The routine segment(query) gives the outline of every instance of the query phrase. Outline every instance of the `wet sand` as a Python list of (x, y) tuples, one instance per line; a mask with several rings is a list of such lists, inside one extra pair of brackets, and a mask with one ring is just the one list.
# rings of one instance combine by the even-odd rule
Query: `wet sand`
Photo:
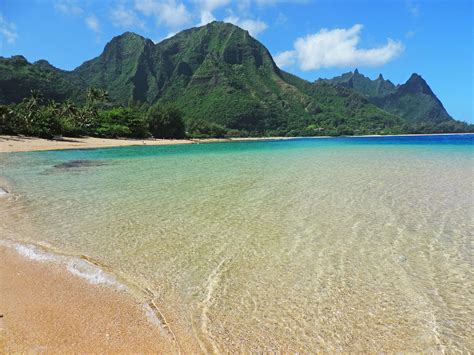
[[(23, 352), (83, 352), (92, 353), (113, 352), (146, 352), (177, 353), (176, 346), (163, 334), (161, 329), (149, 321), (142, 305), (130, 295), (105, 286), (93, 285), (82, 279), (72, 275), (58, 265), (47, 263), (35, 262), (18, 255), (14, 250), (0, 245), (0, 353)], [(193, 351), (190, 347), (186, 351)]]

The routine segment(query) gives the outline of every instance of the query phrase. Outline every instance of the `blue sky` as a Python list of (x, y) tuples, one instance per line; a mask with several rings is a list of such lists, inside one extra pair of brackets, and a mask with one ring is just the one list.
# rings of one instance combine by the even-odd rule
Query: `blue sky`
[(473, 6), (471, 0), (371, 0), (285, 0), (0, 0), (0, 56), (21, 54), (31, 61), (46, 59), (57, 67), (70, 70), (101, 53), (105, 44), (114, 36), (127, 31), (134, 31), (157, 42), (183, 29), (206, 23), (213, 19), (229, 21), (247, 29), (266, 46), (284, 69), (308, 80), (331, 77), (356, 68), (373, 79), (380, 73), (397, 84), (405, 82), (413, 72), (421, 73), (444, 104), (450, 114), (458, 119), (474, 122), (473, 93)]

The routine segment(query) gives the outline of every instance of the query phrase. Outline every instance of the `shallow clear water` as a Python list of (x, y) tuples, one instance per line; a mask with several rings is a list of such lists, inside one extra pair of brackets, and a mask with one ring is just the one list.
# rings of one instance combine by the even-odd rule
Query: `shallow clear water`
[[(133, 283), (150, 291), (177, 338), (192, 337), (206, 351), (300, 351), (455, 350), (474, 351), (474, 280), (473, 269), (474, 193), (474, 135), (427, 137), (346, 138), (142, 147), (4, 154), (0, 156), (0, 178), (6, 182), (14, 197), (0, 202), (0, 230), (6, 239), (38, 243), (68, 254), (85, 255)], [(54, 166), (74, 160), (88, 160), (97, 163), (82, 167)]]

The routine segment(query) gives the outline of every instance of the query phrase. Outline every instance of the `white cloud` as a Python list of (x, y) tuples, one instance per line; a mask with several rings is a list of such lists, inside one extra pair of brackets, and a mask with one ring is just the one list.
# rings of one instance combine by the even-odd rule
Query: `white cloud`
[(404, 48), (403, 44), (399, 41), (388, 39), (385, 45), (377, 48), (363, 49), (357, 48), (360, 40), (360, 32), (364, 26), (357, 24), (348, 29), (332, 29), (334, 30), (322, 29), (316, 33), (299, 38), (295, 41), (293, 50), (277, 54), (276, 58), (279, 59), (282, 66), (288, 66), (296, 63), (301, 70), (313, 70), (321, 68), (339, 67), (367, 66), (372, 67), (382, 65), (400, 55)]
[(62, 0), (58, 2), (55, 5), (56, 10), (68, 15), (81, 15), (85, 12), (84, 11), (80, 6), (78, 6), (76, 1), (74, 0)]
[(11, 44), (15, 43), (16, 39), (17, 39), (18, 35), (16, 31), (16, 27), (14, 23), (8, 22), (0, 13), (0, 40), (3, 42), (4, 39), (8, 44)]
[(165, 36), (163, 37), (158, 39), (154, 39), (152, 40), (154, 44), (155, 44), (159, 43), (176, 35), (178, 33), (176, 32), (170, 32)]
[(153, 17), (158, 25), (163, 24), (173, 28), (179, 28), (189, 23), (191, 19), (191, 15), (184, 4), (175, 0), (135, 0), (135, 8), (144, 14), (144, 15)]
[(216, 20), (216, 19), (210, 11), (201, 11), (200, 21), (198, 25), (199, 26), (203, 26), (211, 22)]
[(278, 67), (289, 67), (294, 65), (295, 63), (295, 55), (294, 51), (283, 51), (285, 52), (281, 52), (276, 55), (275, 55), (274, 59)]
[(111, 14), (112, 21), (115, 26), (123, 27), (127, 28), (136, 27), (143, 29), (146, 29), (143, 21), (139, 19), (137, 15), (133, 9), (129, 9), (125, 7), (123, 3), (118, 5), (116, 8), (112, 9)]
[(98, 19), (95, 15), (91, 14), (93, 15), (88, 16), (85, 18), (85, 22), (88, 28), (93, 31), (96, 32), (100, 32), (100, 24)]
[(244, 29), (248, 31), (251, 35), (255, 37), (266, 29), (268, 28), (268, 26), (265, 22), (258, 20), (245, 19), (241, 19), (237, 16), (231, 15), (224, 19), (224, 23), (225, 22), (231, 23)]
[(101, 32), (100, 31), (100, 23), (97, 17), (93, 14), (89, 15), (90, 16), (85, 16), (85, 10), (79, 6), (77, 0), (58, 0), (55, 4), (55, 9), (60, 12), (67, 15), (71, 15), (78, 16), (84, 19), (84, 22), (89, 29), (97, 33)]
[(200, 21), (197, 26), (202, 26), (216, 20), (212, 12), (219, 8), (230, 4), (232, 0), (194, 0), (197, 6), (200, 13)]

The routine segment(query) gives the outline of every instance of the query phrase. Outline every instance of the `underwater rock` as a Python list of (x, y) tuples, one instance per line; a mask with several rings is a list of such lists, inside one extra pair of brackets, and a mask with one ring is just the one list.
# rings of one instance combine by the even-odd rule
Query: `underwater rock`
[(89, 167), (100, 166), (106, 165), (106, 162), (102, 161), (92, 160), (72, 160), (60, 164), (54, 165), (55, 168), (60, 169), (73, 169)]

